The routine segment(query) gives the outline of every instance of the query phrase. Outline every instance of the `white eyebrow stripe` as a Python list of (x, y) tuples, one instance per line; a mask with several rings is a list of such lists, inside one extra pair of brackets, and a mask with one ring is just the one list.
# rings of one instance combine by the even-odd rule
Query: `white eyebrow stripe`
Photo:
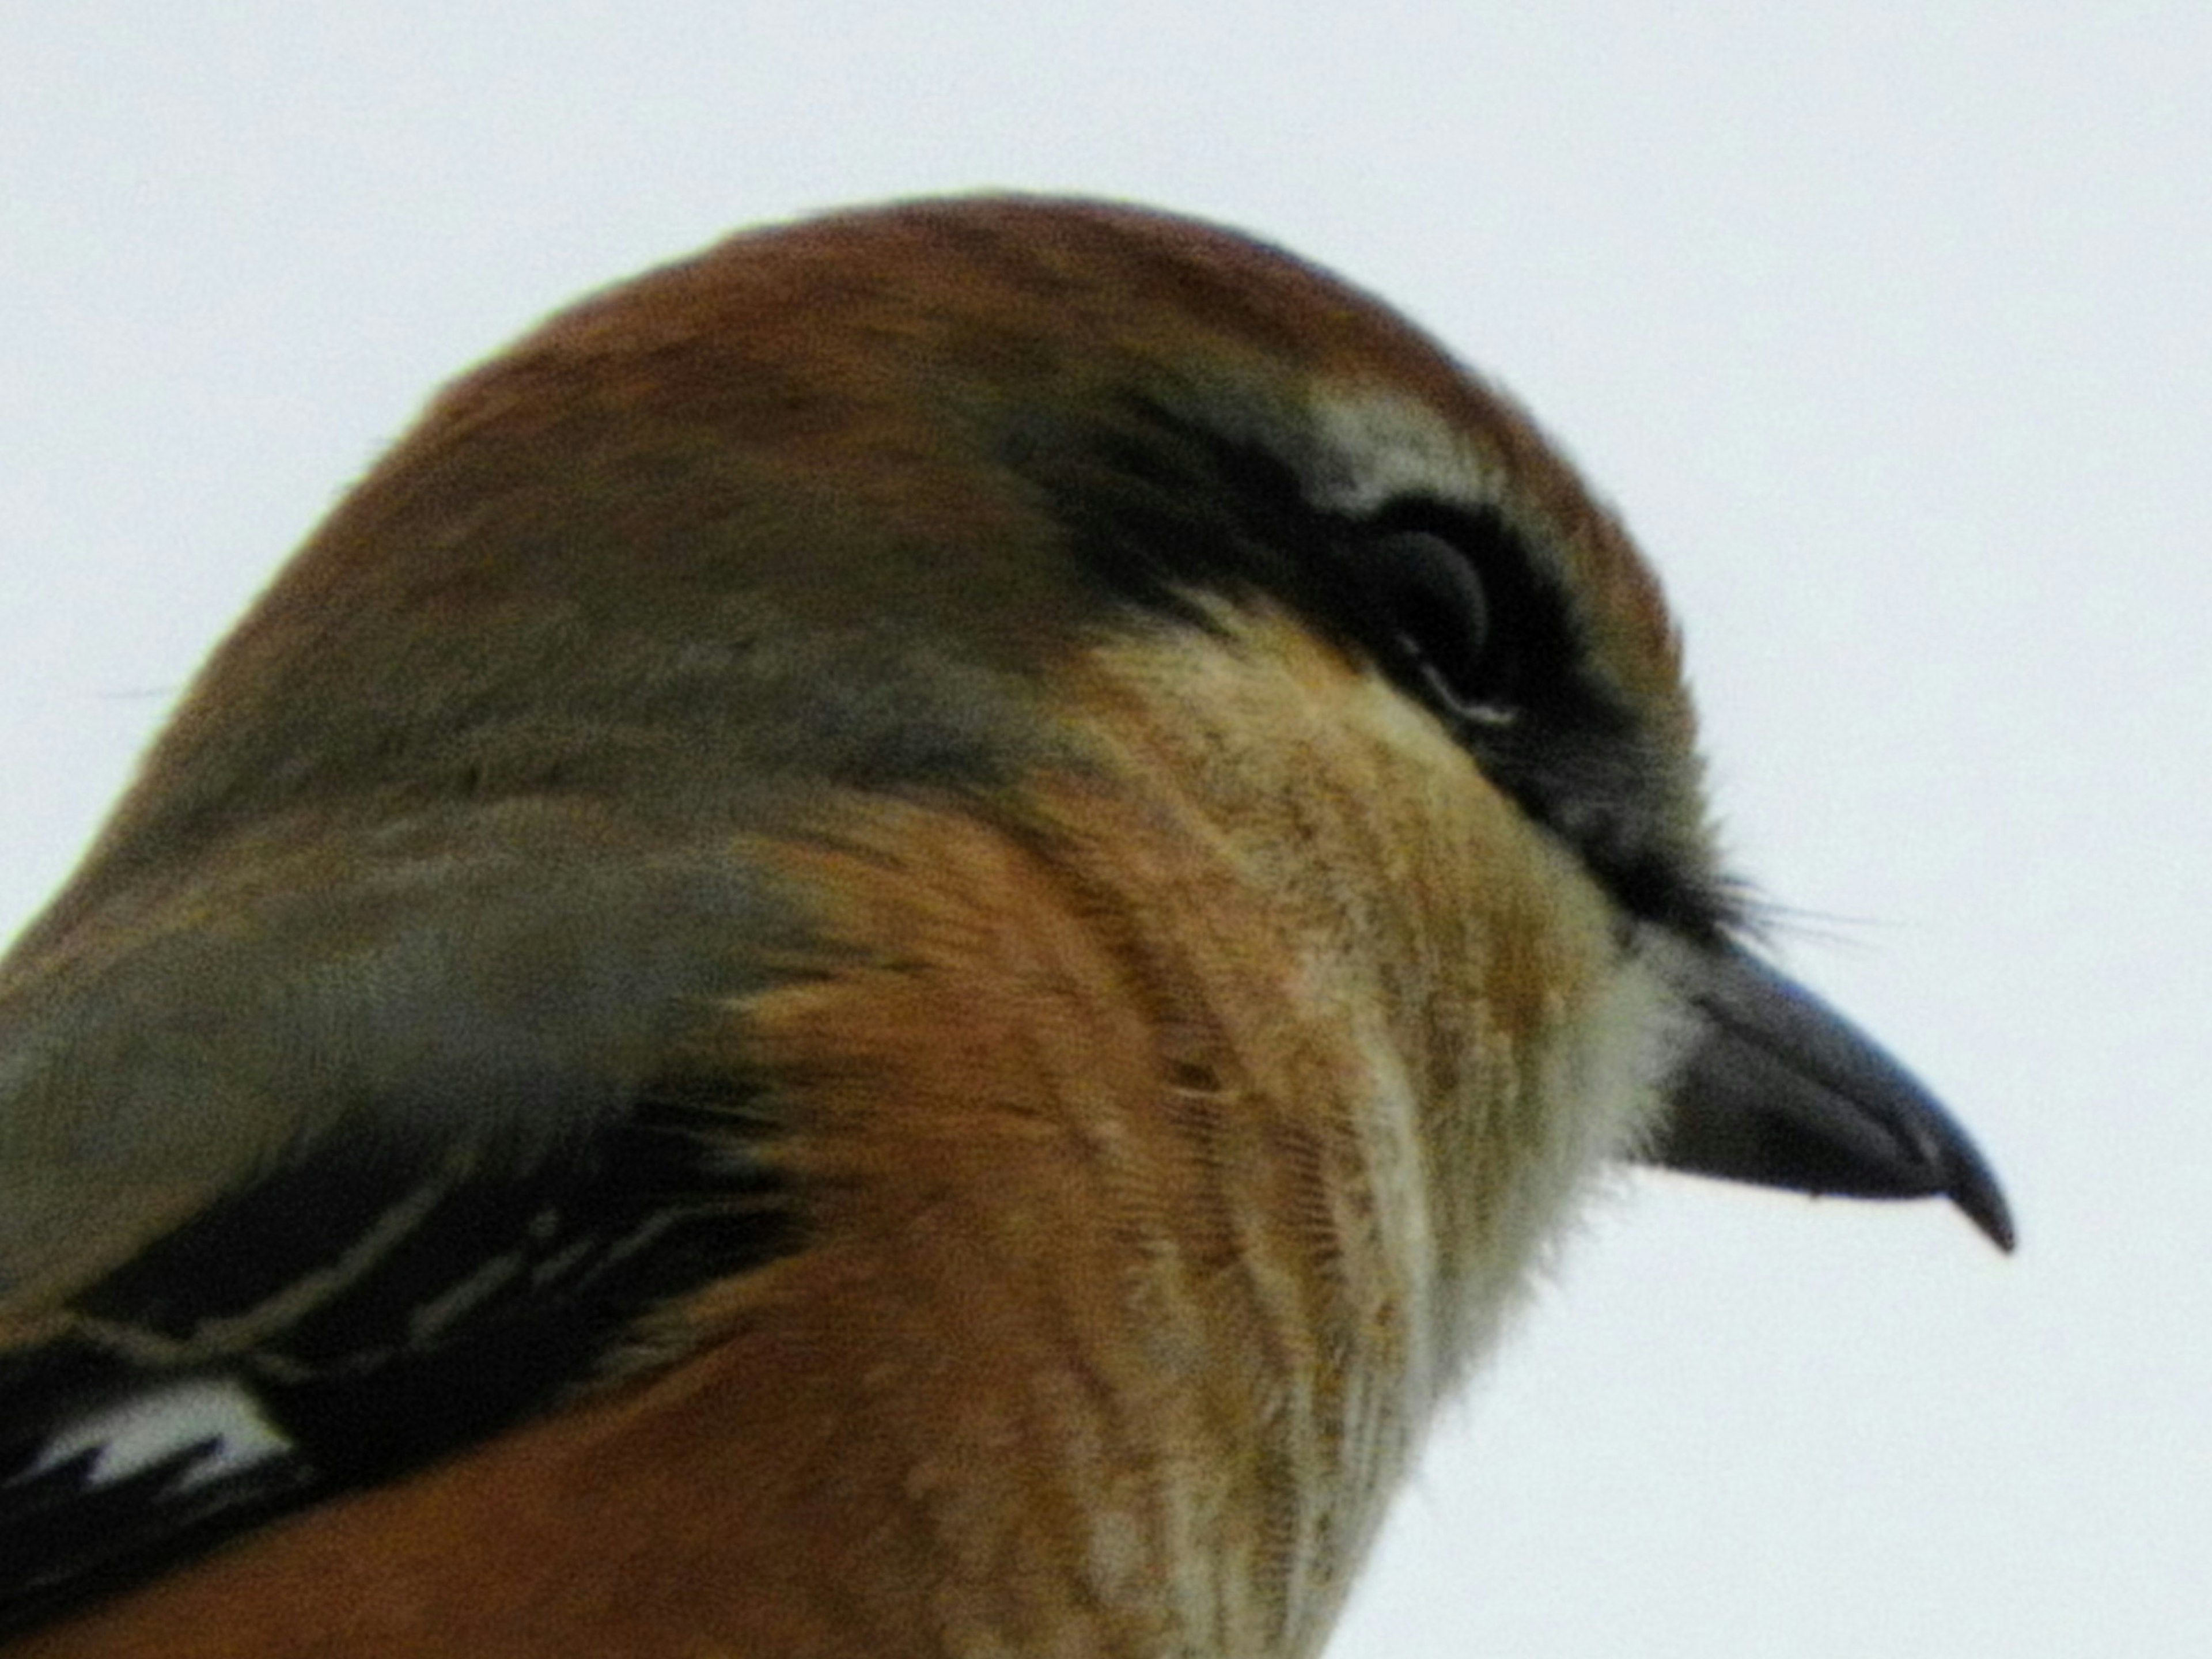
[(30, 1480), (90, 1450), (95, 1455), (85, 1480), (94, 1488), (121, 1481), (182, 1452), (202, 1447), (202, 1454), (176, 1476), (175, 1489), (185, 1491), (295, 1450), (295, 1443), (270, 1421), (256, 1398), (234, 1377), (199, 1375), (160, 1382), (64, 1425), (43, 1447), (36, 1462), (16, 1481)]
[(1374, 512), (1395, 500), (1415, 495), (1470, 508), (1498, 507), (1508, 499), (1510, 479), (1503, 464), (1431, 407), (1386, 388), (1323, 384), (1315, 391), (1311, 406), (1319, 442), (1316, 461), (1326, 471), (1304, 481), (1316, 506), (1358, 516)]

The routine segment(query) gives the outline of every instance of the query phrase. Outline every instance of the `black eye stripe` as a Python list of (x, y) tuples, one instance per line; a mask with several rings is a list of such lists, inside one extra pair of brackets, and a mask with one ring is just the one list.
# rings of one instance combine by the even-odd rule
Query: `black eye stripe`
[(1104, 418), (1031, 410), (1001, 434), (1000, 459), (1047, 501), (1067, 554), (1101, 599), (1206, 631), (1218, 626), (1201, 599), (1216, 595), (1240, 605), (1261, 598), (1290, 608), (1319, 635), (1370, 663), (1436, 717), (1484, 774), (1575, 849), (1628, 910), (1704, 934), (1717, 927), (1727, 909), (1702, 870), (1679, 868), (1664, 830), (1664, 754), (1595, 667), (1561, 575), (1502, 509), (1410, 495), (1356, 514), (1315, 501), (1309, 481), (1331, 473), (1297, 449), (1221, 431), (1144, 398), (1132, 398)]

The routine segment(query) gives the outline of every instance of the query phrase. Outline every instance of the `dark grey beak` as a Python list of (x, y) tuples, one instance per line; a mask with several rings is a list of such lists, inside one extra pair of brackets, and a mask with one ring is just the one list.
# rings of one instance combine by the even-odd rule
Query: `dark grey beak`
[(2014, 1248), (2014, 1231), (2005, 1198), (1984, 1158), (1961, 1127), (1903, 1066), (1834, 1010), (1774, 969), (1735, 946), (1692, 948), (1670, 967), (1703, 1024), (1672, 1088), (1673, 1110), (1644, 1156), (1649, 1162), (1697, 1174), (1820, 1194), (1876, 1198), (1947, 1197), (2002, 1250)]

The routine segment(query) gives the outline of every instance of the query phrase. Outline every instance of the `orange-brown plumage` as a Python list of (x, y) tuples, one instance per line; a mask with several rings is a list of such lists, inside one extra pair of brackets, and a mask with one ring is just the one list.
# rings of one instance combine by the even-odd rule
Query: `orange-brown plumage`
[[(0, 1552), (11, 1502), (118, 1506), (118, 1542), (68, 1533), (0, 1601), (24, 1654), (320, 1655), (1315, 1653), (1437, 1397), (1481, 1353), (1553, 1229), (1597, 1167), (1655, 1139), (1696, 1168), (1805, 1186), (1949, 1192), (2000, 1236), (2002, 1205), (1965, 1140), (1878, 1053), (1746, 956), (1710, 848), (1674, 637), (1652, 580), (1617, 526), (1522, 417), (1375, 302), (1267, 247), (1133, 209), (1009, 199), (935, 204), (752, 234), (587, 302), (455, 385), (331, 518), (212, 661), (79, 876), (0, 970), (0, 1179), (31, 1197), (0, 1227), (0, 1401), (22, 1401), (14, 1474), (0, 1462)], [(1740, 1140), (1741, 1054), (1801, 1017), (1843, 1058), (1839, 1105), (1785, 1080), (1790, 1127)], [(1829, 1158), (1831, 1125), (1902, 1147)]]

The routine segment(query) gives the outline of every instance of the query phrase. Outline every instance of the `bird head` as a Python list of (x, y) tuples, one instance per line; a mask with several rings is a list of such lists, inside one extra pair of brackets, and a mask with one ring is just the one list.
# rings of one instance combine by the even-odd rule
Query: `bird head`
[[(1384, 305), (1279, 249), (1189, 220), (1095, 202), (983, 198), (857, 212), (750, 233), (583, 303), (455, 386), (342, 507), (210, 665), (64, 915), (88, 905), (111, 869), (186, 862), (204, 840), (321, 801), (602, 795), (635, 813), (770, 820), (821, 790), (982, 790), (1006, 785), (1083, 747), (1076, 686), (1143, 645), (1155, 683), (1174, 665), (1305, 653), (1339, 672), (1330, 689), (1423, 728), (1423, 765), (1488, 797), (1598, 901), (1629, 951), (1658, 966), (1686, 1012), (1662, 1101), (1625, 1145), (1678, 1168), (1824, 1193), (1949, 1196), (1999, 1244), (2012, 1238), (2002, 1197), (1972, 1143), (1895, 1061), (1749, 947), (1744, 890), (1717, 854), (1676, 632), (1656, 580), (1620, 524), (1520, 410)], [(1293, 752), (1294, 721), (1260, 695), (1210, 754)], [(1479, 890), (1492, 876), (1477, 863), (1437, 876)], [(1389, 855), (1417, 866), (1419, 826)]]

